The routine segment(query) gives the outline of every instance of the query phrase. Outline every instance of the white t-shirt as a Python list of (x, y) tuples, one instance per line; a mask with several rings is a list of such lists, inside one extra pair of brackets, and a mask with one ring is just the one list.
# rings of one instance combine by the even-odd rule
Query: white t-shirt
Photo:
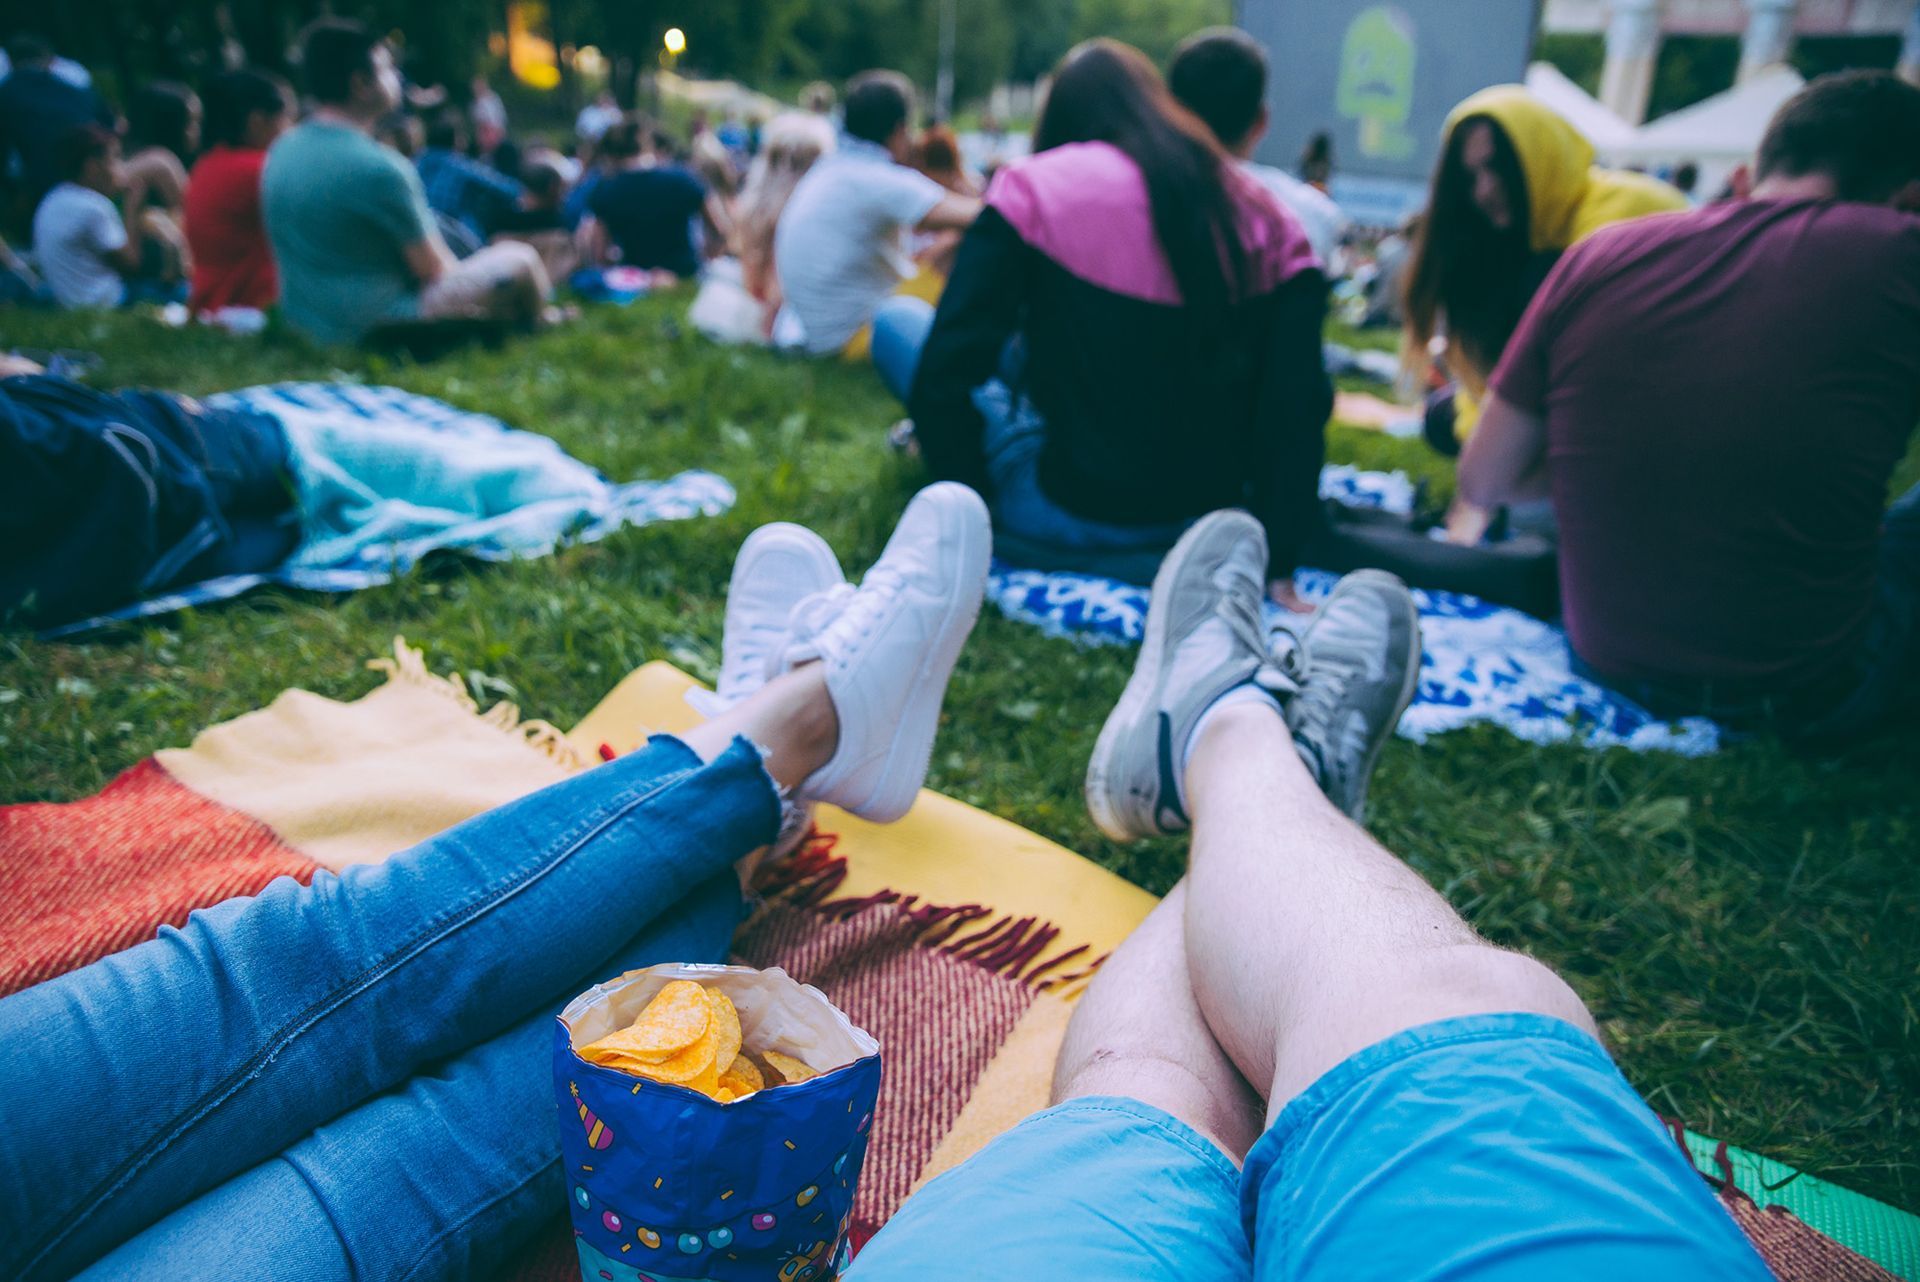
[(1341, 207), (1322, 191), (1278, 168), (1256, 163), (1242, 161), (1242, 170), (1268, 189), (1300, 222), (1324, 268), (1331, 274), (1335, 261), (1335, 255), (1351, 222)]
[(109, 308), (119, 306), (125, 297), (125, 282), (105, 256), (122, 248), (127, 242), (124, 224), (113, 202), (97, 191), (64, 181), (43, 198), (33, 219), (33, 248), (39, 271), (57, 303), (64, 308)]
[(819, 355), (840, 351), (871, 320), (877, 308), (915, 269), (907, 248), (906, 236), (947, 194), (943, 187), (916, 171), (895, 163), (883, 147), (863, 140), (843, 137), (837, 150), (821, 158), (798, 183), (776, 226), (774, 262), (785, 304), (777, 337), (785, 339), (799, 327), (793, 343)]

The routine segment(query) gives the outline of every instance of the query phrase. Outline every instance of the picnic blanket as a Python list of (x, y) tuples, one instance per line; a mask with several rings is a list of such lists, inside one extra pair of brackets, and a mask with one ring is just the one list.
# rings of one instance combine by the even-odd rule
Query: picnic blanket
[(286, 430), (302, 516), (301, 542), (284, 562), (267, 572), (227, 575), (194, 583), (47, 632), (54, 637), (82, 634), (109, 624), (223, 600), (268, 583), (312, 591), (345, 592), (391, 582), (432, 552), (451, 551), (490, 562), (547, 556), (564, 543), (594, 542), (625, 526), (719, 514), (732, 506), (735, 491), (723, 478), (706, 471), (684, 471), (666, 480), (613, 483), (547, 438), (403, 389), (332, 382), (305, 382), (253, 387), (206, 398), (212, 407), (253, 409), (275, 416)]
[[(401, 646), (379, 665), (389, 679), (356, 702), (338, 703), (299, 690), (132, 767), (96, 796), (68, 804), (0, 807), (0, 964), (0, 993), (10, 992), (136, 942), (196, 907), (259, 890), (276, 874), (309, 879), (317, 869), (379, 859), (465, 818), (562, 778), (610, 750), (628, 751), (650, 730), (680, 730), (696, 719), (683, 697), (692, 680), (657, 662), (631, 675), (568, 736), (503, 704), (481, 714), (458, 682), (430, 675), (416, 653)], [(859, 1241), (871, 1236), (916, 1185), (953, 1166), (1043, 1104), (1073, 998), (1098, 961), (1151, 909), (1151, 896), (1029, 831), (926, 792), (903, 823), (880, 829), (824, 808), (815, 835), (793, 859), (765, 871), (759, 887), (765, 900), (735, 939), (745, 963), (780, 966), (823, 989), (886, 1046), (887, 1079), (855, 1222)], [(1723, 1184), (1723, 1200), (1786, 1282), (1920, 1277), (1920, 1219), (1684, 1131), (1702, 1174)], [(505, 1274), (523, 1282), (573, 1282), (580, 1271), (559, 1211)]]
[[(1722, 732), (1714, 722), (1699, 718), (1663, 722), (1632, 701), (1575, 673), (1565, 632), (1524, 613), (1462, 594), (1415, 589), (1424, 645), (1420, 686), (1398, 729), (1401, 736), (1416, 742), (1479, 722), (1500, 725), (1518, 737), (1537, 744), (1568, 743), (1704, 757), (1719, 750)], [(997, 563), (989, 583), (988, 597), (1004, 615), (1054, 635), (1093, 644), (1137, 644), (1143, 634), (1150, 592), (1144, 587), (1079, 574), (1034, 571)], [(1414, 487), (1402, 473), (1365, 472), (1339, 465), (1322, 472), (1321, 495), (1344, 503), (1405, 514), (1412, 509)], [(1333, 575), (1307, 569), (1296, 574), (1296, 585), (1307, 600), (1322, 600), (1337, 580)], [(1283, 617), (1269, 606), (1269, 620)]]

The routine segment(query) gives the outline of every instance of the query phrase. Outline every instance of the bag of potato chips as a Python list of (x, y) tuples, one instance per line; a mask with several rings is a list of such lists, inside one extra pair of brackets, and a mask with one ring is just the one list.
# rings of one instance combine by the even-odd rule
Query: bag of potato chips
[(558, 1019), (554, 1062), (556, 1097), (572, 1219), (584, 1282), (676, 1282), (680, 1279), (715, 1279), (721, 1282), (817, 1282), (837, 1276), (849, 1259), (848, 1227), (880, 1082), (879, 1045), (818, 992), (776, 969), (664, 964), (636, 971), (587, 991), (567, 1006)]

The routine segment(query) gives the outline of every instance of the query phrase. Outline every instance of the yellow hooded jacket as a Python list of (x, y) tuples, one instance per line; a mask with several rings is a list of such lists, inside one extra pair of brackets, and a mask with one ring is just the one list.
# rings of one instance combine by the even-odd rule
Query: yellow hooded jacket
[[(1686, 198), (1675, 188), (1650, 176), (1595, 167), (1593, 146), (1570, 123), (1521, 85), (1502, 85), (1483, 90), (1459, 104), (1449, 116), (1445, 128), (1446, 145), (1450, 147), (1455, 130), (1470, 117), (1489, 117), (1504, 131), (1514, 150), (1527, 188), (1531, 248), (1536, 252), (1563, 251), (1607, 225), (1655, 213), (1688, 209)], [(1484, 394), (1484, 380), (1492, 371), (1460, 371), (1464, 388), (1473, 394), (1456, 403), (1456, 432), (1463, 441), (1477, 423), (1478, 406), (1473, 399)]]

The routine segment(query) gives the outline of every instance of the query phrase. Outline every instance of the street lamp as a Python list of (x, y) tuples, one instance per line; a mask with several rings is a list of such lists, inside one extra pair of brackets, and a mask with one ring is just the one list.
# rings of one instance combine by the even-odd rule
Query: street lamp
[(673, 27), (666, 30), (663, 36), (663, 46), (667, 54), (676, 59), (684, 52), (687, 44), (684, 32), (679, 27)]

